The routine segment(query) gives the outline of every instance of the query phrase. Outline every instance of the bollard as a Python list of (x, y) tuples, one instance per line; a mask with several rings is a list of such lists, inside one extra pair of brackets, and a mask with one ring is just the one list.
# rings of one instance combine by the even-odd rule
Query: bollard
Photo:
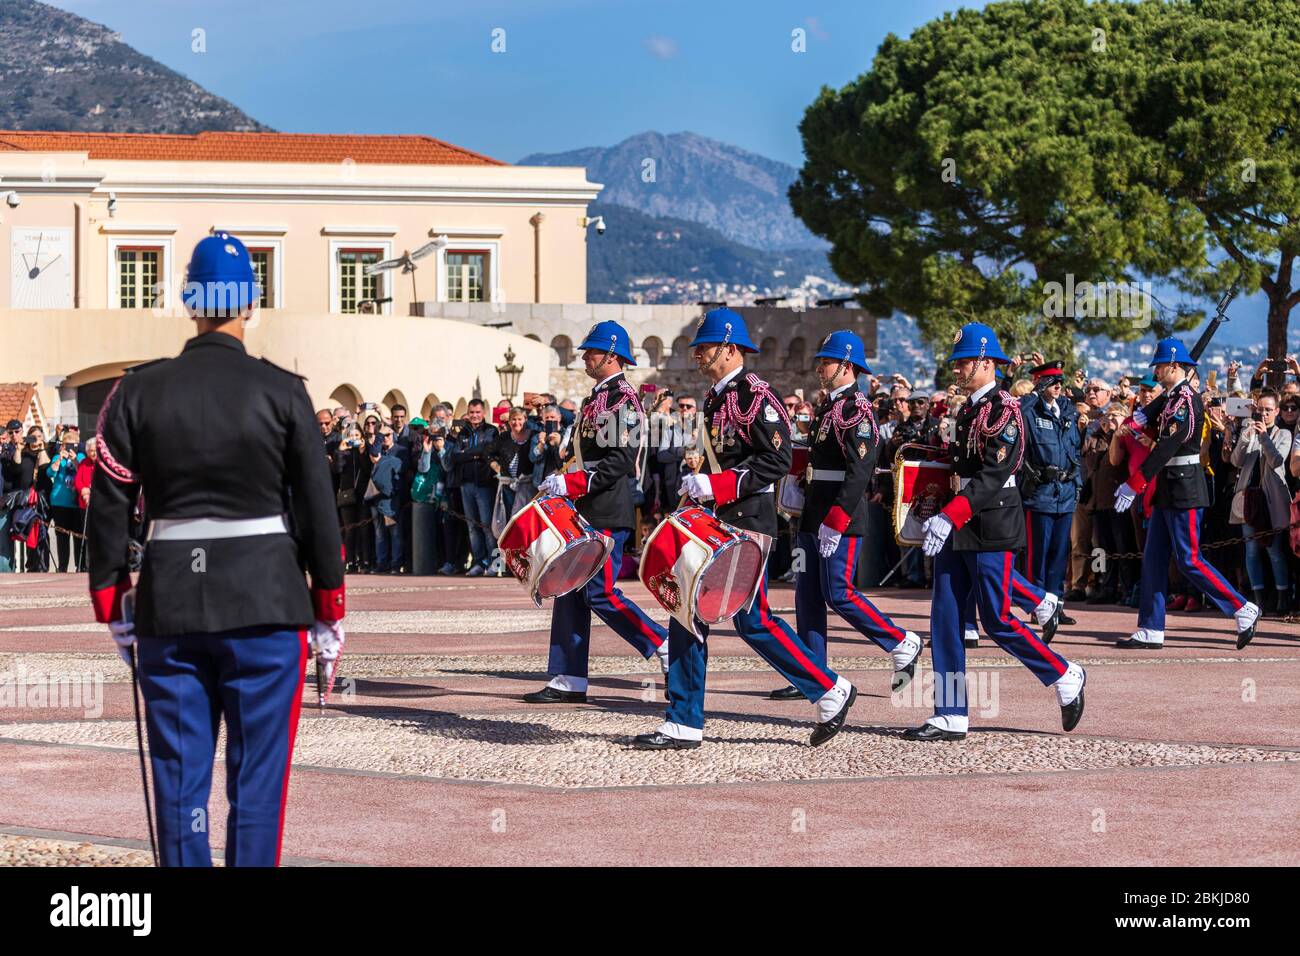
[(419, 576), (430, 576), (435, 574), (439, 567), (437, 515), (437, 505), (432, 503), (414, 502), (412, 506), (412, 552), (410, 564), (411, 574)]

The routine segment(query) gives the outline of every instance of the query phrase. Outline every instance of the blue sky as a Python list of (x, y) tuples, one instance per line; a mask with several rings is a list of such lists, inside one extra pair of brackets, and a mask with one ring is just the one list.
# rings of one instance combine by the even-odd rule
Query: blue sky
[[(863, 71), (887, 32), (904, 34), (959, 4), (937, 0), (778, 2), (771, 0), (550, 0), (472, 0), (462, 3), (334, 0), (56, 0), (54, 5), (115, 29), (133, 47), (184, 74), (274, 128), (297, 132), (424, 132), (511, 162), (533, 151), (553, 152), (591, 145), (610, 145), (643, 130), (698, 132), (798, 166), (802, 160), (797, 122), (822, 85), (842, 85)], [(191, 52), (191, 34), (196, 27), (206, 31), (207, 53)], [(807, 52), (791, 52), (791, 34), (798, 27), (806, 32)], [(505, 53), (492, 52), (493, 29), (505, 30)]]
[[(56, 0), (55, 5), (118, 31), (126, 43), (196, 81), (275, 129), (292, 132), (426, 133), (513, 163), (531, 152), (558, 152), (586, 146), (607, 146), (646, 129), (667, 133), (690, 130), (799, 167), (803, 160), (797, 122), (822, 85), (841, 86), (866, 70), (881, 40), (890, 32), (906, 36), (925, 21), (968, 5), (948, 0), (817, 0), (809, 3), (768, 0), (475, 0), (457, 3), (371, 0)], [(1263, 339), (1266, 302), (1260, 294), (1237, 302), (1223, 339), (1245, 345)], [(791, 51), (794, 29), (805, 30), (806, 53)], [(192, 33), (205, 30), (206, 53), (192, 52)], [(504, 30), (505, 52), (492, 52), (496, 30)]]

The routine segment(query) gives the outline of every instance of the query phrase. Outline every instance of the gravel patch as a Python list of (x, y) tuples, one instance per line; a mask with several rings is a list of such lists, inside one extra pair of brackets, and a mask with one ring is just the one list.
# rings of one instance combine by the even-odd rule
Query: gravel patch
[(84, 866), (107, 867), (152, 867), (150, 852), (101, 844), (0, 834), (0, 867), (75, 867)]
[[(1236, 764), (1300, 760), (1300, 754), (1247, 747), (1226, 747), (1005, 732), (976, 732), (961, 742), (939, 745), (906, 742), (898, 730), (850, 726), (832, 743), (816, 750), (806, 745), (811, 722), (759, 717), (711, 718), (707, 725), (705, 745), (697, 751), (639, 753), (628, 746), (631, 736), (654, 729), (658, 718), (601, 711), (576, 711), (488, 715), (354, 716), (308, 719), (300, 723), (294, 764), (351, 770), (389, 772), (443, 779), (530, 785), (560, 789), (870, 778)], [(20, 724), (3, 727), (3, 737), (134, 749), (134, 725), (126, 720), (87, 723)]]

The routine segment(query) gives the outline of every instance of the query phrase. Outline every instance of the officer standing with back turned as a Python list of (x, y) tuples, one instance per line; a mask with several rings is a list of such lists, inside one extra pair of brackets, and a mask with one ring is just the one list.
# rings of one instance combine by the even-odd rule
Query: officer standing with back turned
[[(344, 593), (340, 535), (328, 467), (308, 393), (300, 377), (245, 353), (244, 326), (259, 297), (248, 252), (239, 239), (217, 232), (194, 249), (183, 299), (199, 330), (178, 356), (131, 369), (112, 389), (101, 412), (97, 431), (98, 457), (87, 521), (91, 596), (98, 622), (107, 623), (124, 660), (138, 654), (138, 674), (146, 709), (161, 862), (167, 866), (211, 866), (206, 818), (218, 729), (225, 718), (228, 810), (225, 861), (230, 866), (278, 866), (285, 801), (310, 635), (320, 657), (334, 666), (343, 642)], [(128, 570), (128, 535), (132, 509), (141, 490), (149, 520), (142, 569), (134, 592)]]

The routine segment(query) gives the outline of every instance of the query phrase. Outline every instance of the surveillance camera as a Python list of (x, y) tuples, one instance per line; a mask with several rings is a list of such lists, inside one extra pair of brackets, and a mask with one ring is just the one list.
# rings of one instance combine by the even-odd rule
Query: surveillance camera
[(17, 208), (21, 202), (21, 198), (18, 193), (12, 191), (7, 194), (6, 201), (7, 205), (12, 208)]
[(599, 218), (596, 224), (596, 232), (601, 235), (605, 234), (606, 229), (606, 225), (603, 218)]
[(115, 192), (110, 192), (107, 207), (110, 217), (115, 216), (117, 208), (117, 198)]

